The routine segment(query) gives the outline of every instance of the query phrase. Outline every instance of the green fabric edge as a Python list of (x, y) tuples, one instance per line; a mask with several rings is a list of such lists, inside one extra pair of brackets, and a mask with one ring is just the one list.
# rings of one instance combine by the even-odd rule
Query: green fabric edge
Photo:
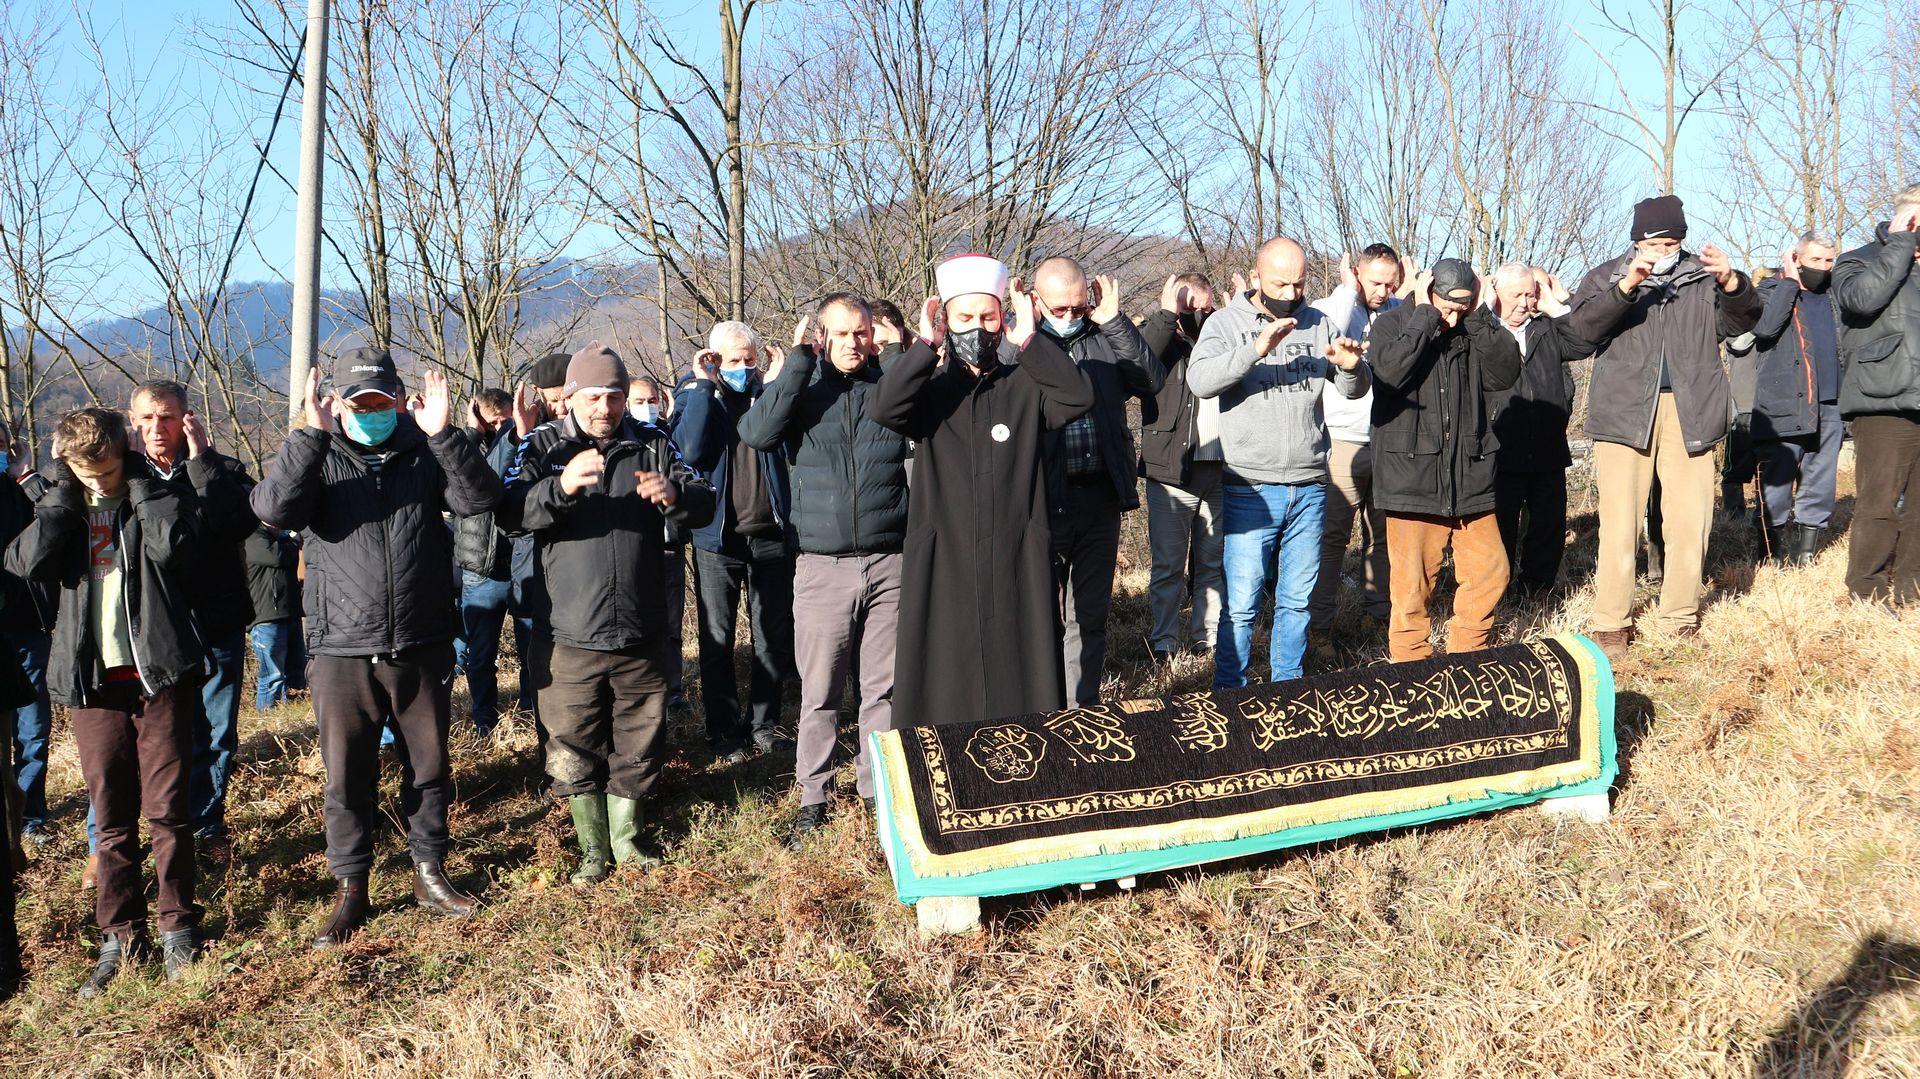
[[(1598, 646), (1582, 635), (1569, 635), (1583, 645), (1595, 662), (1600, 739), (1600, 772), (1593, 780), (1521, 794), (1501, 794), (1452, 802), (1424, 809), (1300, 827), (1232, 840), (1175, 846), (1152, 851), (1089, 856), (1036, 865), (996, 870), (960, 877), (918, 878), (912, 874), (910, 859), (891, 826), (881, 829), (899, 900), (910, 906), (922, 898), (946, 896), (996, 896), (1039, 891), (1070, 884), (1103, 881), (1186, 867), (1338, 839), (1356, 834), (1410, 826), (1537, 802), (1552, 797), (1567, 797), (1609, 792), (1618, 772), (1614, 680), (1610, 663)], [(892, 820), (888, 783), (875, 783), (882, 820)]]

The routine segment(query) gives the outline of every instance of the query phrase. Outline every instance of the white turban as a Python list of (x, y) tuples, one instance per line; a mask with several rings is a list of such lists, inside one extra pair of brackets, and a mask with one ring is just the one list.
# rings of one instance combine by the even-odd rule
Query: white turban
[(977, 254), (964, 254), (949, 259), (936, 267), (936, 282), (940, 300), (944, 303), (961, 296), (978, 293), (988, 294), (998, 298), (1004, 298), (1008, 286), (1009, 274), (1004, 262), (989, 256)]

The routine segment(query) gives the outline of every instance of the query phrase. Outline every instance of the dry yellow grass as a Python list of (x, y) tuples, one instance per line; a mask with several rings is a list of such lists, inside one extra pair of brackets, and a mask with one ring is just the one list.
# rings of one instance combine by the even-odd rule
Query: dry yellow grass
[[(1893, 615), (1843, 600), (1844, 543), (1806, 570), (1747, 569), (1742, 531), (1726, 525), (1713, 548), (1717, 594), (1694, 641), (1649, 641), (1618, 669), (1626, 767), (1610, 826), (1555, 824), (1526, 809), (1150, 879), (1134, 894), (1044, 895), (990, 903), (985, 935), (923, 944), (892, 893), (865, 821), (844, 812), (803, 857), (781, 847), (793, 803), (775, 763), (757, 762), (737, 775), (709, 770), (692, 722), (678, 727), (660, 827), (672, 864), (582, 895), (565, 886), (567, 823), (532, 791), (527, 734), (461, 746), (455, 875), (485, 888), (486, 910), (467, 925), (439, 922), (403, 903), (402, 859), (390, 834), (376, 891), (382, 910), (362, 942), (333, 956), (304, 950), (326, 888), (318, 835), (318, 763), (304, 714), (248, 719), (249, 754), (235, 794), (236, 854), (206, 887), (215, 959), (179, 988), (135, 976), (91, 1007), (74, 1000), (90, 919), (77, 892), (80, 844), (74, 828), (30, 870), (25, 918), (35, 973), (21, 997), (0, 1011), (0, 1074), (471, 1075), (1455, 1076), (1920, 1075), (1920, 611)], [(1137, 695), (1166, 685), (1145, 663), (1144, 556), (1136, 545), (1116, 614), (1114, 691)], [(1580, 629), (1588, 593), (1576, 590), (1560, 607), (1511, 611), (1515, 633)], [(67, 751), (56, 768), (56, 795), (77, 822), (76, 776)], [(1379, 641), (1351, 635), (1342, 644), (1357, 662), (1378, 659)], [(1590, 519), (1569, 561), (1577, 576), (1591, 567)], [(1187, 660), (1171, 682), (1203, 685), (1202, 664)]]

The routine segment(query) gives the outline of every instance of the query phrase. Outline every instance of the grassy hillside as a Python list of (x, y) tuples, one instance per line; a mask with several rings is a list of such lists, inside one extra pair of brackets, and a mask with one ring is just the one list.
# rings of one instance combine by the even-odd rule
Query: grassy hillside
[[(375, 921), (353, 947), (318, 957), (306, 949), (329, 890), (320, 838), (320, 762), (305, 709), (244, 716), (245, 746), (233, 796), (234, 848), (203, 862), (212, 960), (181, 987), (142, 970), (89, 1006), (72, 996), (88, 965), (92, 915), (79, 890), (82, 800), (70, 741), (61, 735), (53, 785), (66, 830), (27, 873), (24, 919), (34, 977), (0, 1015), (0, 1075), (1117, 1075), (1920, 1075), (1920, 611), (1894, 615), (1843, 600), (1844, 543), (1806, 570), (1751, 569), (1743, 530), (1724, 524), (1713, 545), (1714, 596), (1697, 639), (1648, 642), (1618, 669), (1624, 770), (1610, 826), (1558, 825), (1527, 809), (1146, 879), (1135, 893), (1046, 894), (989, 903), (985, 934), (924, 944), (892, 894), (868, 823), (847, 810), (804, 856), (786, 853), (791, 756), (713, 769), (696, 716), (676, 725), (657, 827), (670, 863), (581, 894), (566, 885), (570, 830), (562, 812), (538, 801), (525, 726), (478, 745), (469, 730), (458, 739), (454, 877), (485, 895), (484, 911), (460, 924), (412, 908), (400, 843), (383, 834)], [(1145, 546), (1135, 517), (1116, 608), (1114, 694), (1203, 687), (1209, 672), (1195, 659), (1160, 677), (1146, 663)], [(1583, 587), (1557, 605), (1506, 610), (1514, 635), (1582, 628), (1589, 592)], [(1570, 567), (1582, 581), (1593, 564), (1593, 519), (1579, 516)], [(1379, 662), (1385, 642), (1353, 628), (1342, 641), (1353, 662)]]

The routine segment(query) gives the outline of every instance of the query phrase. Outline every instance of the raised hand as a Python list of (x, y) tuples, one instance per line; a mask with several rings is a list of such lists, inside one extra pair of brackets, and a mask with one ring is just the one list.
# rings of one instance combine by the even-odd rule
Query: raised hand
[(1233, 290), (1235, 295), (1244, 295), (1248, 290), (1248, 281), (1240, 272), (1234, 272), (1231, 278)]
[(931, 346), (937, 347), (943, 342), (946, 331), (946, 322), (944, 312), (944, 303), (936, 296), (929, 296), (924, 301), (921, 309), (919, 323), (919, 337)]
[(1348, 337), (1334, 339), (1330, 344), (1327, 359), (1334, 366), (1344, 371), (1351, 371), (1357, 366), (1366, 348), (1365, 343)]
[(518, 435), (522, 440), (544, 421), (543, 407), (544, 403), (538, 391), (531, 387), (529, 383), (521, 381), (516, 388), (513, 399), (513, 422)]
[(334, 399), (332, 395), (321, 396), (319, 392), (320, 374), (318, 368), (311, 368), (304, 396), (304, 425), (310, 429), (324, 431), (334, 431)]
[(6, 470), (8, 474), (17, 480), (25, 475), (31, 469), (31, 462), (27, 443), (23, 438), (16, 437), (9, 447), (8, 465)]
[[(1716, 278), (1723, 290), (1731, 292), (1738, 288), (1739, 283), (1737, 274), (1733, 268), (1729, 257), (1714, 244), (1709, 243), (1704, 246), (1700, 254), (1700, 258), (1705, 270)], [(1798, 281), (1796, 269), (1794, 280)]]
[(599, 483), (605, 471), (605, 458), (598, 449), (588, 448), (575, 455), (564, 468), (559, 479), (562, 491), (568, 495), (576, 495), (588, 487)]
[(1269, 355), (1288, 334), (1297, 326), (1297, 318), (1283, 318), (1268, 324), (1261, 330), (1255, 342), (1256, 355), (1263, 357)]
[(1653, 265), (1659, 260), (1660, 256), (1643, 251), (1636, 250), (1635, 256), (1629, 264), (1619, 286), (1622, 292), (1630, 294), (1651, 275)]
[(1171, 314), (1181, 314), (1182, 287), (1177, 284), (1177, 275), (1169, 275), (1163, 285), (1158, 302), (1161, 309)]
[(694, 356), (691, 362), (691, 374), (694, 379), (714, 383), (718, 383), (721, 359), (717, 351), (710, 349), (703, 349)]
[(673, 506), (677, 500), (677, 487), (661, 473), (637, 470), (634, 474), (637, 482), (636, 493), (656, 505), (664, 508)]
[(1401, 296), (1417, 305), (1432, 306), (1431, 291), (1432, 275), (1431, 271), (1421, 271), (1410, 276), (1402, 287)]
[(1783, 254), (1780, 260), (1781, 275), (1797, 284), (1801, 284), (1800, 268), (1797, 249), (1789, 247)]
[(212, 440), (204, 422), (192, 411), (186, 411), (183, 422), (183, 427), (189, 459), (196, 458), (212, 448)]
[(1351, 263), (1351, 254), (1343, 250), (1339, 268), (1341, 287), (1358, 292), (1359, 288), (1359, 283)]
[[(763, 348), (762, 374), (764, 383), (771, 383), (779, 374), (787, 360), (788, 352), (769, 342)], [(802, 319), (802, 328), (796, 331), (796, 338), (805, 329), (806, 319)], [(796, 341), (796, 348), (805, 347), (812, 348), (810, 344), (803, 345), (801, 341)]]
[[(792, 344), (793, 349), (808, 348), (820, 352), (819, 327), (815, 326), (810, 315), (803, 315), (796, 325), (793, 335)], [(767, 377), (771, 380), (773, 376), (770, 371)]]
[(1017, 348), (1024, 348), (1035, 332), (1037, 321), (1033, 296), (1026, 288), (1023, 279), (1015, 277), (1009, 283), (1009, 296), (1013, 310), (1014, 320), (1007, 330), (1007, 339)]
[(1116, 277), (1109, 275), (1101, 275), (1096, 277), (1093, 283), (1095, 303), (1091, 313), (1092, 321), (1099, 325), (1105, 325), (1120, 316), (1120, 290)]
[(436, 371), (429, 371), (424, 374), (422, 390), (410, 404), (410, 410), (417, 425), (425, 435), (432, 438), (448, 428), (450, 420), (450, 392), (446, 375)]

